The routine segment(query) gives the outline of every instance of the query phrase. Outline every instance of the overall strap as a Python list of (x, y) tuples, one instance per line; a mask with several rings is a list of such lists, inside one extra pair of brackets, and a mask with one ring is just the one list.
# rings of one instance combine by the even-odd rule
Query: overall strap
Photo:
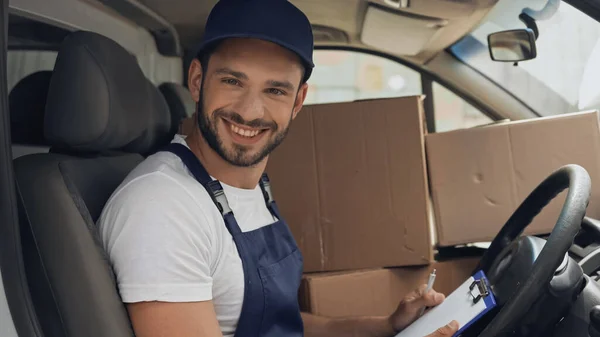
[(171, 143), (162, 150), (173, 153), (179, 157), (184, 163), (199, 183), (206, 187), (207, 184), (213, 180), (210, 176), (206, 170), (202, 165), (196, 156), (189, 148), (182, 144), (176, 143)]
[(211, 198), (221, 213), (231, 234), (242, 232), (235, 220), (233, 212), (229, 205), (222, 186), (218, 180), (213, 180), (194, 153), (187, 147), (182, 144), (176, 143), (171, 143), (162, 150), (175, 154), (180, 158), (196, 179), (207, 191), (211, 197)]

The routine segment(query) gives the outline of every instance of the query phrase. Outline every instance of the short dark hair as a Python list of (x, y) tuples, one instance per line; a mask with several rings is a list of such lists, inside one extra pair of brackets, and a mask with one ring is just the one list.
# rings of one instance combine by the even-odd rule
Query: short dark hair
[(196, 57), (199, 61), (200, 62), (203, 74), (205, 74), (207, 71), (210, 58), (217, 48), (221, 42), (222, 41), (218, 41), (216, 42), (211, 44), (207, 46), (196, 54)]
[[(207, 46), (196, 54), (196, 58), (198, 59), (201, 64), (203, 74), (207, 72), (209, 60), (212, 55), (218, 47), (222, 41), (218, 41)], [(300, 85), (305, 84), (308, 80), (307, 64), (299, 57), (299, 60), (302, 65), (303, 70), (302, 79)]]

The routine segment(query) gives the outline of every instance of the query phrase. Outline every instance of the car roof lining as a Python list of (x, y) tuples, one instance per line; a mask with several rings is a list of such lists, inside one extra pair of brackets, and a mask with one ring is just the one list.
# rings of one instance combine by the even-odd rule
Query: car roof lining
[[(407, 8), (395, 8), (383, 0), (290, 0), (307, 15), (313, 25), (315, 36), (315, 45), (341, 45), (366, 48), (375, 51), (384, 52), (423, 65), (475, 28), (499, 0), (433, 0), (414, 2)], [(155, 41), (159, 53), (165, 56), (181, 57), (194, 48), (201, 39), (207, 17), (217, 0), (194, 1), (190, 0), (76, 0), (103, 7), (143, 28), (150, 33)], [(383, 36), (391, 34), (402, 38), (402, 34), (422, 37), (422, 41), (418, 41), (419, 50), (408, 56), (400, 50), (386, 50), (386, 43), (368, 45), (362, 38), (367, 30)], [(395, 24), (397, 32), (393, 32), (380, 28), (366, 27), (365, 17), (370, 8), (382, 8), (390, 13), (389, 22)], [(439, 23), (439, 26), (431, 27), (432, 23)], [(429, 33), (433, 28), (435, 33)]]
[(49, 50), (58, 51), (60, 44), (70, 32), (69, 30), (42, 22), (33, 20), (10, 13), (9, 18), (8, 50)]
[(144, 4), (135, 0), (97, 0), (100, 2), (125, 17), (148, 30), (154, 36), (158, 51), (165, 56), (182, 56), (181, 45), (179, 39), (179, 34), (173, 25)]
[[(395, 9), (386, 4), (385, 0), (289, 0), (306, 14), (314, 26), (315, 36), (315, 45), (328, 45), (335, 44), (367, 48), (380, 51), (386, 51), (372, 46), (368, 46), (361, 42), (364, 20), (369, 6), (382, 6), (397, 14), (396, 19), (422, 17), (423, 21), (422, 30), (430, 29), (428, 25), (432, 19), (440, 19), (444, 21), (444, 26), (436, 32), (430, 40), (424, 42), (424, 46), (417, 55), (410, 56), (394, 54), (394, 56), (405, 58), (418, 64), (424, 64), (436, 55), (464, 36), (477, 26), (498, 0), (469, 0), (457, 2), (450, 0), (432, 0), (416, 2), (408, 8)], [(183, 48), (188, 50), (193, 49), (202, 36), (206, 19), (217, 0), (194, 1), (190, 0), (139, 0), (139, 2), (170, 23), (176, 30)], [(132, 0), (101, 0), (105, 2), (134, 1)]]

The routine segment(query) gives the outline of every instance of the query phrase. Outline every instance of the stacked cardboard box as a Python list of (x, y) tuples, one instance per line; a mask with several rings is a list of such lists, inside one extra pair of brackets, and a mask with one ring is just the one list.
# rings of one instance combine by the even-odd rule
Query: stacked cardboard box
[[(435, 289), (448, 294), (470, 276), (478, 259), (462, 259), (440, 262), (433, 259), (435, 245), (450, 245), (491, 240), (526, 195), (553, 171), (566, 164), (580, 164), (589, 171), (593, 181), (600, 181), (600, 136), (597, 111), (427, 135), (421, 96), (406, 97), (306, 106), (294, 121), (286, 140), (270, 157), (267, 171), (272, 181), (276, 200), (296, 239), (305, 259), (305, 274), (300, 294), (303, 311), (330, 316), (377, 315), (390, 313), (404, 295), (425, 282), (431, 268), (439, 269)], [(562, 203), (558, 197), (526, 233), (550, 233)], [(595, 187), (588, 212), (593, 216), (600, 217), (600, 187)], [(432, 190), (433, 210), (429, 205)]]
[(431, 240), (428, 215), (428, 188), (425, 159), (424, 121), (421, 97), (398, 98), (306, 106), (296, 117), (285, 141), (270, 157), (267, 171), (273, 183), (273, 190), (281, 212), (288, 222), (304, 256), (306, 272), (318, 272), (428, 264), (432, 261)]

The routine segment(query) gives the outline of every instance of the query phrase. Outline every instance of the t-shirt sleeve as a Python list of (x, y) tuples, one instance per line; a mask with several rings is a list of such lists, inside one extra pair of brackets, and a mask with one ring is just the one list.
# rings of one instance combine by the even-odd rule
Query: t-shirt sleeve
[(211, 267), (214, 257), (214, 235), (212, 225), (198, 204), (176, 180), (159, 172), (140, 177), (124, 186), (110, 201), (104, 210), (99, 223), (102, 240), (115, 272), (119, 289), (123, 302), (157, 301), (176, 302), (207, 301), (212, 299), (212, 288)]

